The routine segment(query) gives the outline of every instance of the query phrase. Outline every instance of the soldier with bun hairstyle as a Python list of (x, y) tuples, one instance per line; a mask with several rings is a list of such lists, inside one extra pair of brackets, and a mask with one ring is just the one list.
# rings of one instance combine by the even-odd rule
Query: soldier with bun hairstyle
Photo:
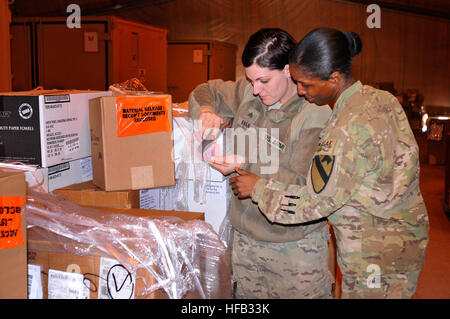
[[(332, 106), (333, 112), (326, 126), (320, 135), (320, 140), (313, 157), (305, 186), (283, 183), (274, 179), (246, 178), (236, 183), (239, 196), (251, 196), (265, 216), (274, 223), (288, 224), (309, 222), (326, 217), (333, 227), (337, 241), (338, 263), (342, 272), (342, 298), (411, 298), (415, 291), (420, 271), (423, 267), (428, 239), (429, 224), (427, 212), (419, 187), (419, 165), (418, 146), (401, 105), (392, 94), (363, 84), (353, 78), (350, 72), (353, 58), (362, 50), (361, 38), (355, 33), (345, 33), (331, 28), (320, 28), (312, 31), (303, 38), (290, 56), (290, 74), (296, 82), (298, 93), (312, 103)], [(250, 188), (251, 192), (243, 191)]]
[[(315, 105), (307, 102), (304, 97), (298, 95), (296, 85), (289, 72), (289, 55), (296, 45), (294, 38), (284, 30), (276, 28), (263, 28), (251, 35), (242, 53), (242, 61), (246, 77), (235, 81), (211, 80), (196, 87), (189, 96), (189, 109), (191, 117), (200, 121), (204, 130), (201, 136), (208, 136), (215, 131), (225, 116), (234, 118), (232, 128), (237, 135), (245, 136), (252, 133), (259, 143), (248, 143), (248, 151), (241, 163), (235, 163), (232, 157), (240, 152), (233, 149), (230, 160), (225, 157), (210, 159), (210, 164), (225, 175), (233, 175), (229, 180), (233, 190), (235, 174), (242, 168), (249, 172), (248, 177), (261, 176), (267, 178), (274, 178), (282, 182), (305, 185), (308, 169), (321, 131), (325, 126), (331, 113), (331, 108)], [(232, 229), (231, 237), (233, 277), (235, 284), (234, 296), (239, 299), (270, 298), (332, 298), (332, 278), (328, 268), (328, 245), (329, 231), (327, 221), (324, 219), (301, 225), (283, 225), (270, 222), (261, 213), (257, 205), (249, 198), (241, 198), (233, 195), (229, 212), (229, 218)], [(268, 143), (266, 137), (260, 137), (259, 131), (266, 131), (274, 137), (273, 132), (278, 133), (279, 148), (271, 148), (271, 153), (278, 156), (280, 164), (272, 171), (263, 171), (267, 164), (260, 158), (256, 161), (249, 160), (250, 154), (259, 154)]]

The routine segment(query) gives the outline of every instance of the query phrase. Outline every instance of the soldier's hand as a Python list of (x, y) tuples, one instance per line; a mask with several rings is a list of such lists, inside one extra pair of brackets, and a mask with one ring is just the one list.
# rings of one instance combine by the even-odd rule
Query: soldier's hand
[(201, 132), (202, 139), (211, 140), (215, 139), (220, 129), (220, 125), (223, 119), (223, 118), (215, 114), (210, 108), (206, 107), (202, 107), (199, 112), (198, 120), (200, 121), (201, 125), (200, 134)]
[(232, 177), (229, 181), (231, 188), (233, 192), (238, 198), (242, 199), (250, 197), (252, 193), (254, 187), (256, 183), (260, 178), (259, 176), (244, 170), (240, 169), (236, 166), (235, 171), (240, 175)]
[(234, 172), (236, 168), (240, 166), (245, 160), (244, 158), (238, 155), (234, 155), (219, 156), (215, 156), (209, 159), (210, 158), (204, 158), (205, 162), (206, 161), (212, 166), (226, 176)]

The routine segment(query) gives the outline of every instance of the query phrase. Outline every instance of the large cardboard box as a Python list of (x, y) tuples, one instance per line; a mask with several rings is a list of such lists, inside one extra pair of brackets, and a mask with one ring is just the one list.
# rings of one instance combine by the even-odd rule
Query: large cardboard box
[(95, 185), (94, 185), (92, 181), (75, 184), (54, 190), (52, 193), (63, 196), (71, 201), (84, 206), (100, 207), (123, 208), (140, 208), (139, 197), (139, 190), (113, 191), (104, 191)]
[(146, 189), (174, 185), (175, 181), (175, 173), (173, 155), (171, 95), (141, 95), (138, 96), (102, 97), (90, 100), (90, 115), (93, 180), (94, 184), (104, 190), (109, 191)]
[[(68, 251), (64, 251), (32, 228), (29, 231), (28, 248), (28, 287), (30, 299), (112, 299), (138, 299), (142, 298), (149, 299), (164, 299), (169, 297), (161, 288), (150, 294), (143, 296), (139, 294), (144, 288), (152, 285), (157, 282), (148, 272), (140, 269), (137, 274), (129, 271), (118, 261), (108, 256), (102, 251), (94, 249), (87, 255), (78, 255)], [(153, 218), (172, 216), (187, 220), (204, 220), (204, 213), (190, 213), (171, 211), (133, 209), (101, 208), (97, 207), (98, 214), (111, 213)]]
[(54, 90), (50, 91), (40, 90), (33, 91), (0, 93), (0, 161), (15, 161), (47, 167), (91, 156), (89, 120), (89, 99), (101, 96), (110, 95), (112, 92), (102, 91), (62, 91)]
[(27, 263), (26, 259), (27, 249), (27, 243), (26, 220), (23, 210), (27, 195), (25, 177), (23, 172), (8, 172), (0, 169), (0, 299), (22, 299), (27, 298)]
[[(49, 242), (44, 240), (30, 240), (28, 254), (29, 299), (133, 299), (142, 298), (135, 294), (144, 288), (144, 280), (137, 280), (137, 276), (145, 278), (145, 285), (150, 286), (157, 282), (147, 271), (137, 274), (130, 272), (118, 261), (109, 256), (86, 255), (84, 256), (61, 252)], [(167, 298), (163, 290), (159, 290), (144, 297), (146, 299)], [(103, 252), (96, 252), (101, 255)]]

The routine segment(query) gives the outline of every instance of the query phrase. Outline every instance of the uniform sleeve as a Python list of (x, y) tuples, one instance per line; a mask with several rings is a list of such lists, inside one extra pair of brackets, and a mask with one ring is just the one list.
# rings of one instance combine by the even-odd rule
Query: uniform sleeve
[(303, 122), (300, 129), (298, 131), (298, 136), (296, 137), (292, 147), (294, 151), (289, 161), (289, 167), (292, 171), (294, 173), (298, 174), (298, 181), (299, 185), (305, 185), (308, 172), (315, 151), (318, 145), (320, 133), (325, 126), (331, 114), (331, 109), (327, 106), (322, 107), (314, 106), (314, 111), (310, 112), (307, 117)]
[[(257, 204), (262, 212), (270, 221), (283, 224), (291, 224), (302, 223), (317, 220), (328, 216), (346, 204), (351, 203), (353, 197), (361, 187), (365, 187), (365, 178), (369, 170), (373, 169), (374, 164), (368, 156), (370, 152), (372, 157), (376, 147), (365, 142), (366, 150), (350, 139), (348, 134), (344, 134), (336, 142), (338, 146), (332, 153), (325, 154), (319, 150), (314, 154), (313, 163), (309, 170), (306, 186), (294, 185), (287, 185), (272, 179), (267, 180), (261, 179), (256, 184), (251, 197)], [(320, 166), (320, 162), (331, 164), (332, 159), (333, 168), (325, 185), (322, 189), (320, 185), (314, 185), (315, 164)]]
[(213, 110), (218, 115), (224, 117), (233, 117), (240, 103), (248, 90), (251, 90), (251, 84), (245, 79), (241, 79), (236, 82), (230, 81), (224, 81), (219, 79), (217, 80), (211, 80), (205, 83), (199, 85), (189, 94), (189, 112), (192, 119), (197, 119), (200, 108), (207, 107)]

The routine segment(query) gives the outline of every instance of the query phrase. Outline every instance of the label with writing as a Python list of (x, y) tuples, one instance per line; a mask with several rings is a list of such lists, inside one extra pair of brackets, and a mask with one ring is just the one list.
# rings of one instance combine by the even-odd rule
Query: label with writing
[(84, 276), (79, 273), (67, 272), (50, 269), (48, 276), (48, 299), (86, 299), (85, 287), (83, 282)]
[(23, 245), (24, 241), (22, 232), (21, 227), (21, 223), (22, 207), (25, 202), (25, 198), (17, 196), (13, 196), (9, 197), (0, 197), (0, 248), (5, 249), (17, 247)]
[(132, 97), (117, 97), (116, 100), (117, 130), (118, 137), (124, 137), (164, 131), (166, 132), (170, 132), (169, 112), (171, 111), (170, 105), (171, 101), (170, 95), (166, 97), (152, 96), (136, 96)]
[(43, 290), (41, 276), (41, 269), (39, 265), (28, 264), (28, 277), (27, 275), (28, 283), (28, 299), (43, 299)]
[(98, 297), (100, 299), (134, 299), (136, 276), (135, 274), (130, 272), (118, 261), (114, 259), (106, 258), (102, 257), (100, 261), (100, 273)]
[(92, 180), (93, 178), (92, 162), (92, 158), (91, 157), (87, 157), (80, 160), (81, 167), (82, 179), (83, 182)]

